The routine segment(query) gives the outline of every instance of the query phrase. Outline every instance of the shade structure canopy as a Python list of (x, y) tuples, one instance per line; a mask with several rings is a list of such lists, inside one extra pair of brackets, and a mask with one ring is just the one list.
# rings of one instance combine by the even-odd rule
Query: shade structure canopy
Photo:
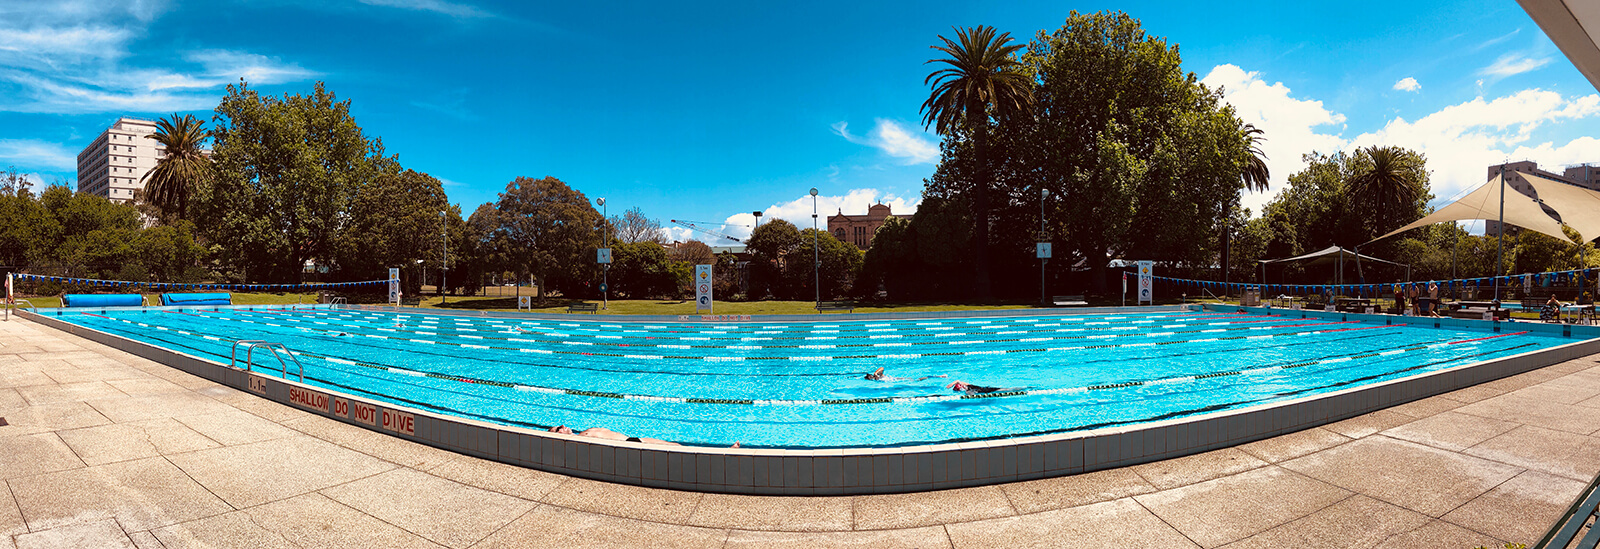
[[(1500, 220), (1501, 192), (1509, 187), (1502, 184), (1503, 174), (1497, 176), (1462, 198), (1416, 221), (1376, 238), (1369, 242), (1375, 242), (1403, 232), (1437, 223), (1468, 220)], [(1545, 212), (1537, 201), (1511, 189), (1504, 197), (1504, 223), (1552, 236), (1565, 242), (1569, 241), (1561, 230), (1560, 223)]]
[(1362, 254), (1337, 246), (1331, 246), (1322, 250), (1292, 257), (1268, 260), (1257, 260), (1261, 263), (1268, 264), (1283, 263), (1301, 261), (1307, 261), (1316, 264), (1342, 260), (1347, 261), (1352, 261), (1358, 258), (1362, 260), (1373, 261), (1399, 266), (1407, 266), (1407, 265)]
[[(1523, 173), (1523, 177), (1533, 188), (1541, 201), (1559, 214), (1561, 222), (1580, 233), (1581, 241), (1590, 241), (1600, 236), (1600, 192), (1564, 183), (1530, 173)], [(1562, 241), (1568, 241), (1565, 236), (1561, 236)]]

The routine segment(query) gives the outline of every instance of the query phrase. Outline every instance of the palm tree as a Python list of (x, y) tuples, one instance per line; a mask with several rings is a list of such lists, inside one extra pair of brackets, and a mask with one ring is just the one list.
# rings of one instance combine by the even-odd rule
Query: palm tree
[[(1266, 192), (1269, 188), (1270, 173), (1265, 161), (1267, 156), (1259, 147), (1259, 143), (1265, 140), (1264, 131), (1247, 122), (1240, 130), (1250, 153), (1240, 176), (1246, 190), (1256, 192)], [(1232, 218), (1230, 214), (1223, 224), (1223, 238), (1224, 246), (1221, 263), (1224, 271), (1224, 281), (1229, 283), (1231, 270), (1231, 232), (1233, 228)]]
[(179, 219), (186, 218), (188, 202), (197, 187), (208, 181), (211, 174), (211, 161), (201, 144), (210, 134), (199, 119), (192, 115), (178, 116), (175, 112), (171, 117), (156, 121), (157, 131), (147, 136), (164, 146), (166, 154), (158, 160), (156, 166), (144, 176), (144, 196), (146, 201), (158, 207), (164, 216), (175, 214)]
[(1366, 238), (1389, 231), (1403, 224), (1414, 220), (1417, 201), (1424, 196), (1427, 177), (1424, 158), (1415, 152), (1399, 147), (1386, 147), (1372, 146), (1358, 152), (1371, 163), (1361, 163), (1365, 169), (1353, 174), (1349, 181), (1349, 199), (1361, 208), (1362, 212), (1372, 216), (1364, 225), (1373, 231)]
[(974, 187), (975, 292), (980, 300), (991, 297), (988, 245), (989, 225), (989, 178), (984, 155), (991, 107), (995, 116), (1004, 117), (1028, 111), (1032, 104), (1033, 81), (1028, 75), (1015, 69), (1021, 66), (1011, 55), (1022, 48), (1023, 44), (1013, 44), (1009, 32), (997, 34), (994, 27), (980, 26), (965, 30), (955, 29), (958, 41), (939, 35), (944, 44), (930, 47), (950, 56), (942, 59), (931, 59), (925, 63), (943, 63), (949, 66), (928, 75), (924, 85), (932, 85), (932, 93), (922, 106), (924, 127), (933, 125), (939, 134), (949, 136), (962, 126), (970, 133), (975, 152)]
[(1265, 162), (1267, 157), (1258, 145), (1265, 140), (1264, 131), (1248, 123), (1241, 128), (1241, 132), (1245, 140), (1250, 154), (1245, 167), (1240, 176), (1247, 190), (1259, 192), (1267, 192), (1269, 185), (1270, 172)]

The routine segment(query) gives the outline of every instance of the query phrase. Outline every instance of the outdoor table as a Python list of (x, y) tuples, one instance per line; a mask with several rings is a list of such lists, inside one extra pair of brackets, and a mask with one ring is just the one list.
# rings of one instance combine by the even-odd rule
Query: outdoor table
[(1586, 314), (1592, 321), (1595, 313), (1595, 305), (1591, 304), (1562, 304), (1563, 322), (1575, 324), (1582, 321)]

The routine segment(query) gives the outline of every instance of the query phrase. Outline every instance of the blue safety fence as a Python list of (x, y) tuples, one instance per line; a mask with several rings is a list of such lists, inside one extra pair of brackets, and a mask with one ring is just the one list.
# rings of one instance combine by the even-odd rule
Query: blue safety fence
[(15, 282), (51, 282), (74, 285), (95, 290), (103, 290), (109, 292), (146, 291), (161, 292), (173, 291), (174, 292), (220, 290), (252, 292), (262, 291), (267, 292), (296, 291), (342, 288), (351, 289), (362, 287), (377, 289), (389, 282), (386, 280), (347, 282), (283, 284), (229, 284), (207, 283), (173, 283), (108, 280), (25, 274), (13, 274)]
[[(1421, 281), (1351, 284), (1296, 284), (1244, 283), (1152, 276), (1153, 281), (1164, 286), (1167, 290), (1188, 293), (1192, 291), (1207, 290), (1218, 293), (1232, 293), (1241, 292), (1248, 288), (1260, 288), (1264, 295), (1278, 294), (1301, 295), (1323, 294), (1332, 291), (1335, 295), (1372, 297), (1391, 296), (1396, 283), (1405, 288), (1416, 286), (1425, 291), (1428, 284), (1437, 283), (1441, 291), (1449, 292), (1464, 289), (1493, 289), (1497, 277), (1486, 277)], [(1555, 271), (1498, 277), (1500, 288), (1521, 288), (1525, 290), (1539, 288), (1558, 288), (1582, 291), (1600, 275), (1600, 269), (1581, 269), (1579, 270)]]

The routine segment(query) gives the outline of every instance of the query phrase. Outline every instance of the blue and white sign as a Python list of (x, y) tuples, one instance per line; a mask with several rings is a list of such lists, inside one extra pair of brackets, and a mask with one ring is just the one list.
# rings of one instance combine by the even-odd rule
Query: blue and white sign
[(398, 306), (400, 301), (400, 291), (399, 268), (389, 268), (389, 278), (388, 282), (389, 290), (389, 302)]
[(1138, 296), (1137, 303), (1141, 304), (1145, 303), (1149, 303), (1153, 304), (1153, 283), (1152, 279), (1153, 269), (1153, 261), (1147, 260), (1137, 261), (1138, 273)]
[(597, 263), (602, 264), (607, 264), (612, 263), (612, 249), (608, 248), (599, 248), (597, 251)]
[(1038, 242), (1036, 250), (1036, 258), (1047, 259), (1052, 257), (1052, 244), (1049, 242)]
[(712, 285), (713, 287), (712, 265), (696, 265), (693, 280), (696, 296), (696, 309), (697, 313), (701, 311), (711, 312), (713, 308)]

